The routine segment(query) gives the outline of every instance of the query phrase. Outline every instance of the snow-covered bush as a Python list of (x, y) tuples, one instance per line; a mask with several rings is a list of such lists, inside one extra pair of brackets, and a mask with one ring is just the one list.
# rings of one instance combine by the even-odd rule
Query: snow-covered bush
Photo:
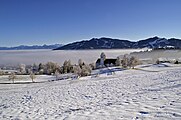
[(14, 84), (14, 80), (17, 78), (14, 72), (12, 73), (8, 76), (9, 80), (12, 80)]
[(30, 73), (30, 77), (32, 81), (33, 83), (34, 81), (34, 80), (36, 77), (34, 73), (32, 72)]
[(129, 58), (129, 63), (128, 63), (130, 68), (133, 68), (133, 70), (135, 66), (140, 64), (140, 60), (137, 58), (133, 56), (131, 56), (130, 60)]
[(32, 66), (32, 68), (31, 68), (33, 72), (34, 73), (38, 72), (38, 65), (34, 63)]
[(92, 70), (96, 69), (96, 64), (95, 63), (92, 63), (88, 65), (90, 66)]
[(58, 80), (58, 77), (60, 73), (58, 70), (56, 70), (54, 76), (55, 74), (56, 80)]
[(73, 67), (70, 60), (66, 61), (68, 60), (65, 60), (62, 67), (63, 67), (63, 73), (69, 73), (73, 72)]
[(47, 64), (46, 62), (45, 69), (46, 73), (49, 74), (55, 73), (56, 70), (60, 70), (60, 67), (57, 63), (49, 62)]
[(123, 68), (127, 68), (129, 63), (129, 58), (125, 55), (124, 55), (121, 61), (122, 66)]
[(81, 76), (87, 76), (91, 74), (91, 70), (92, 71), (90, 66), (85, 64), (86, 65), (82, 66)]
[(100, 56), (100, 67), (105, 67), (104, 64), (105, 59), (106, 61), (106, 56), (104, 52), (102, 52)]
[(81, 59), (78, 60), (78, 65), (79, 65), (81, 69), (84, 64), (83, 60)]
[(140, 60), (134, 56), (131, 56), (130, 58), (126, 55), (124, 55), (121, 61), (122, 67), (125, 68), (129, 67), (134, 69), (135, 66), (141, 64)]
[(160, 64), (160, 62), (158, 58), (156, 61), (156, 64)]
[(121, 60), (123, 60), (119, 57), (117, 57), (116, 62), (116, 66), (121, 66)]
[(39, 66), (38, 69), (38, 71), (40, 75), (44, 73), (46, 68), (45, 69), (45, 65), (41, 63), (37, 66)]
[(73, 73), (77, 74), (79, 76), (87, 76), (91, 74), (92, 66), (94, 69), (95, 65), (96, 64), (93, 64), (89, 65), (84, 63), (82, 59), (79, 59), (78, 61), (78, 65), (73, 66)]
[(20, 63), (19, 68), (21, 74), (25, 74), (26, 72), (26, 65), (25, 64), (21, 64)]
[(81, 76), (82, 69), (81, 68), (79, 65), (77, 65), (73, 67), (73, 72), (79, 76)]
[(5, 74), (4, 73), (4, 72), (0, 70), (0, 76)]

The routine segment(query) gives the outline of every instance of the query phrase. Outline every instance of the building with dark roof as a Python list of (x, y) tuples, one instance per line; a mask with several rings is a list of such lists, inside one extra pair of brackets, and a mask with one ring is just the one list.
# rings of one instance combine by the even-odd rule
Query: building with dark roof
[[(105, 67), (115, 66), (116, 64), (116, 59), (114, 59), (108, 58), (110, 59), (105, 59), (104, 61), (104, 68)], [(99, 59), (101, 58), (97, 59), (96, 64), (96, 68), (98, 68), (103, 67), (101, 64), (101, 59)]]

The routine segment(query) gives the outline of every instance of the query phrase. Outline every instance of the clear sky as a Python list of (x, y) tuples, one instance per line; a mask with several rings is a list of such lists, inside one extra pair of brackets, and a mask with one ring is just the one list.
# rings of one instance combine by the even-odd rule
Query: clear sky
[(24, 44), (24, 45), (43, 44), (47, 44), (62, 43), (64, 44), (79, 40), (88, 39), (95, 37), (108, 37), (132, 40), (133, 41), (155, 36), (170, 38), (172, 37), (181, 38), (181, 0), (0, 0), (0, 46), (14, 46)]

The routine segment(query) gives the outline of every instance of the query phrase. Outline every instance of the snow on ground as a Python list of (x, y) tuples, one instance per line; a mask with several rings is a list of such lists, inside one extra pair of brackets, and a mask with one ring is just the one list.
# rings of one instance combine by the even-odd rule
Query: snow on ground
[[(33, 119), (61, 119), (68, 120), (72, 119), (85, 120), (120, 120), (154, 120), (171, 120), (169, 119), (180, 120), (181, 118), (181, 67), (169, 66), (163, 66), (161, 67), (148, 65), (136, 70), (127, 70), (115, 67), (106, 69), (102, 69), (99, 71), (94, 71), (94, 73), (100, 72), (100, 76), (94, 77), (89, 76), (87, 77), (83, 77), (77, 80), (67, 80), (48, 82), (37, 83), (21, 84), (0, 84), (0, 119), (14, 119), (18, 120)], [(157, 72), (142, 70), (147, 68), (148, 70), (156, 69)], [(51, 76), (40, 76), (45, 79)], [(107, 74), (113, 71), (115, 71), (115, 74)], [(35, 80), (38, 82), (38, 78)]]
[[(16, 75), (15, 83), (18, 84), (20, 84), (23, 83), (21, 84), (26, 83), (31, 83), (32, 81), (30, 77), (30, 75)], [(36, 75), (35, 81), (38, 82), (46, 82), (51, 81), (56, 79), (56, 77), (55, 76), (41, 75)], [(8, 77), (8, 75), (3, 75), (5, 76), (0, 76), (0, 84), (8, 84), (13, 83), (11, 79), (11, 82)]]
[(180, 68), (181, 66), (180, 64), (176, 64), (166, 63), (161, 63), (159, 64), (153, 64), (139, 65), (135, 67), (136, 69), (141, 70), (155, 72), (167, 70), (175, 69), (176, 68)]

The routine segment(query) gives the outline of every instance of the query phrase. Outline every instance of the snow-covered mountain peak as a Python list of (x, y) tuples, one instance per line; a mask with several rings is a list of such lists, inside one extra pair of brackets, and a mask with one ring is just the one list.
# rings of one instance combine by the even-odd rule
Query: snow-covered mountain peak
[[(131, 41), (127, 40), (114, 39), (110, 38), (103, 37), (99, 38), (93, 38), (89, 40), (79, 42), (75, 42), (70, 44), (68, 44), (62, 47), (60, 47), (54, 50), (62, 50), (79, 49), (118, 49), (139, 48), (165, 48), (167, 46), (173, 46), (173, 48), (181, 48), (181, 40), (179, 39), (172, 39), (160, 38), (156, 36), (154, 37), (143, 40), (140, 40), (136, 42)], [(77, 44), (78, 43), (80, 44)]]

